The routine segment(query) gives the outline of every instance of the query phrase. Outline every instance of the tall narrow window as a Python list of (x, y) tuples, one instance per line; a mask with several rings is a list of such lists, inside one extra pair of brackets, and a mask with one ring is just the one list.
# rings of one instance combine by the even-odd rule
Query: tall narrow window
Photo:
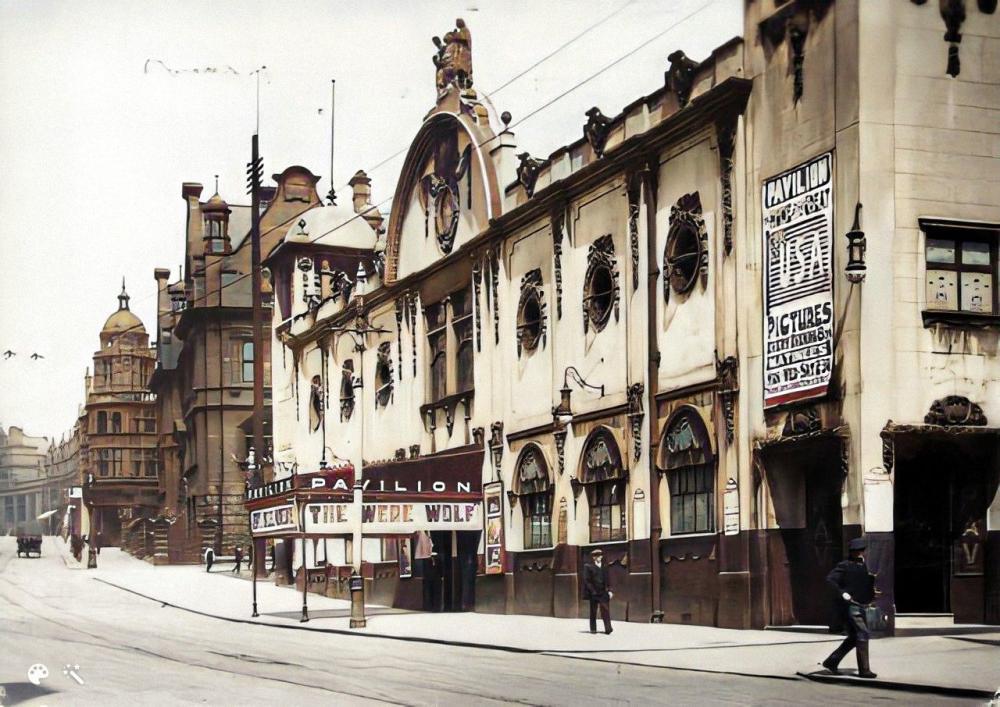
[(436, 402), (447, 395), (447, 343), (446, 312), (443, 302), (426, 307), (427, 331), (427, 336), (429, 348), (430, 374), (430, 402)]
[(457, 355), (456, 359), (457, 371), (457, 392), (465, 392), (473, 389), (474, 383), (472, 298), (468, 289), (456, 292), (451, 296), (452, 314), (452, 325), (457, 346)]
[(666, 471), (670, 490), (670, 509), (671, 535), (677, 535), (715, 532), (715, 463), (707, 432), (700, 418), (693, 411), (683, 411), (669, 424), (661, 446), (663, 457), (662, 468)]
[(533, 445), (526, 448), (520, 455), (517, 465), (517, 480), (524, 521), (524, 549), (546, 548), (552, 546), (552, 502), (553, 490), (546, 463), (540, 450)]
[(111, 433), (122, 433), (122, 414), (119, 412), (114, 412), (112, 415), (112, 424)]
[(102, 449), (98, 451), (98, 475), (101, 477), (108, 477), (110, 470), (111, 455), (110, 450)]
[(626, 476), (622, 463), (619, 448), (611, 433), (606, 429), (600, 429), (591, 435), (586, 445), (583, 456), (581, 480), (586, 486), (590, 512), (589, 522), (591, 542), (603, 542), (625, 540), (627, 536), (625, 514)]
[(96, 433), (101, 434), (107, 433), (108, 424), (106, 411), (100, 411), (97, 413), (96, 424)]
[(241, 349), (241, 377), (243, 382), (253, 382), (254, 360), (254, 355), (253, 342), (243, 342)]

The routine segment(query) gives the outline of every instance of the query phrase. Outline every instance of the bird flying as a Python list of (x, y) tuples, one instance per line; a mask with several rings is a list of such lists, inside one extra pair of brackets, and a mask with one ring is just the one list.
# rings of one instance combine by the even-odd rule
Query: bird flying
[(4, 359), (8, 359), (16, 355), (15, 351), (9, 350), (8, 350), (3, 353)]
[(37, 360), (42, 359), (45, 357), (42, 355), (37, 353), (33, 353), (30, 357), (33, 360)]

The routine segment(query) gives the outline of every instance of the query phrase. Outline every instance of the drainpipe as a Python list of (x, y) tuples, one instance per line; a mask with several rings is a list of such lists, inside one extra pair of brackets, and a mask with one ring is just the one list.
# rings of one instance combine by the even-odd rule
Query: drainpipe
[(656, 465), (656, 453), (658, 449), (658, 421), (656, 399), (660, 353), (658, 347), (657, 307), (659, 268), (658, 270), (656, 216), (659, 160), (655, 155), (649, 158), (639, 174), (646, 208), (647, 254), (647, 331), (648, 353), (646, 416), (649, 436), (650, 533), (651, 609), (650, 622), (662, 624), (663, 618), (660, 593), (661, 585), (659, 544), (661, 531), (659, 500), (659, 477)]

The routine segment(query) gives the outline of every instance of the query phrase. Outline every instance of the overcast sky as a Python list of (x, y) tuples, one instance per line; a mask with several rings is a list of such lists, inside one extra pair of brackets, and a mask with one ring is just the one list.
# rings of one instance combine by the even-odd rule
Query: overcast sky
[[(370, 172), (375, 202), (391, 197), (403, 156), (373, 170), (374, 165), (407, 146), (435, 99), (432, 35), (443, 36), (461, 16), (471, 31), (475, 87), (488, 94), (498, 112), (511, 111), (514, 122), (650, 39), (648, 45), (514, 128), (519, 146), (540, 158), (581, 136), (585, 110), (597, 104), (607, 116), (662, 85), (667, 55), (679, 47), (696, 61), (741, 31), (741, 0), (453, 0), (383, 2), (207, 0), (64, 2), (0, 0), (0, 167), (0, 351), (14, 350), (17, 356), (0, 359), (0, 426), (22, 425), (29, 433), (57, 437), (71, 428), (84, 395), (83, 383), (103, 322), (115, 309), (123, 275), (136, 313), (155, 334), (155, 267), (169, 267), (175, 280), (182, 261), (185, 211), (181, 196), (182, 181), (201, 181), (208, 199), (217, 173), (222, 196), (231, 203), (245, 203), (245, 165), (255, 124), (256, 68), (261, 66), (260, 139), (267, 177), (297, 163), (321, 175), (320, 195), (329, 190), (330, 80), (337, 80), (335, 174), (340, 204), (350, 204), (346, 181), (359, 168)], [(595, 29), (501, 90), (495, 90), (598, 21)]]

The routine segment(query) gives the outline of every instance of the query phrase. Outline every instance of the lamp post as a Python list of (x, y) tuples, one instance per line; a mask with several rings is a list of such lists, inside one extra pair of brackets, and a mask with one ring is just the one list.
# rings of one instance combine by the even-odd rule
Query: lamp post
[(571, 407), (571, 395), (572, 391), (569, 385), (570, 378), (581, 387), (598, 391), (603, 398), (605, 392), (605, 385), (598, 386), (588, 383), (574, 366), (567, 366), (564, 372), (563, 386), (560, 390), (561, 398), (560, 404), (553, 409), (554, 423), (558, 429), (563, 429), (572, 422), (573, 414)]

